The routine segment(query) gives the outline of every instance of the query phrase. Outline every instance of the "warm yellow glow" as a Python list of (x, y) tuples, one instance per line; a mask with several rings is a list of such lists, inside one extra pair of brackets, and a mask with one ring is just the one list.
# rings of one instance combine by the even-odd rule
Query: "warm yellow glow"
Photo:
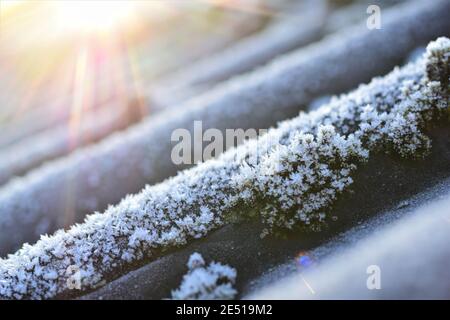
[(122, 23), (128, 18), (129, 18), (135, 10), (135, 1), (101, 0), (82, 1), (59, 1), (55, 4), (57, 10), (56, 14), (60, 21), (60, 25), (65, 28), (77, 31), (106, 31)]
[(1, 0), (0, 3), (0, 8), (3, 9), (13, 7), (13, 6), (21, 4), (24, 1), (22, 0)]
[(0, 21), (1, 23), (1, 18), (11, 13), (14, 13), (24, 2), (24, 0), (0, 0)]

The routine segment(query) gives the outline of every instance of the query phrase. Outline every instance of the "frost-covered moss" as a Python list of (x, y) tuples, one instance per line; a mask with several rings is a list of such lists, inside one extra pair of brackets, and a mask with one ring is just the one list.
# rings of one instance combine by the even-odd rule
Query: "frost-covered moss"
[(207, 266), (205, 266), (205, 261), (199, 253), (192, 253), (187, 264), (188, 268), (188, 273), (184, 276), (180, 287), (172, 292), (172, 298), (176, 300), (192, 300), (233, 299), (237, 293), (233, 286), (235, 282), (237, 273), (236, 270), (226, 265), (214, 262), (211, 263)]
[(36, 242), (41, 234), (51, 233), (60, 228), (66, 228), (79, 221), (88, 213), (103, 210), (107, 204), (117, 204), (126, 195), (142, 189), (147, 184), (153, 184), (175, 174), (180, 168), (171, 161), (172, 144), (170, 138), (172, 131), (181, 128), (192, 129), (193, 121), (202, 119), (204, 131), (209, 128), (230, 129), (266, 128), (280, 120), (295, 116), (300, 108), (319, 96), (336, 92), (344, 92), (377, 74), (386, 72), (402, 60), (416, 46), (449, 31), (450, 21), (447, 16), (450, 6), (450, 2), (446, 0), (424, 1), (418, 0), (383, 10), (383, 28), (379, 30), (369, 30), (364, 22), (331, 35), (316, 43), (278, 58), (265, 67), (231, 80), (194, 99), (149, 118), (121, 133), (107, 138), (100, 143), (80, 150), (67, 157), (52, 161), (9, 183), (0, 189), (0, 257), (15, 251), (25, 242)]
[(441, 117), (444, 112), (448, 113), (449, 42), (448, 38), (441, 38), (429, 45), (424, 66), (420, 67), (427, 70), (427, 77), (422, 77), (417, 71), (424, 61), (395, 71), (388, 77), (374, 80), (371, 84), (362, 86), (352, 94), (334, 100), (328, 105), (308, 115), (302, 115), (298, 118), (282, 124), (280, 129), (288, 133), (280, 137), (280, 143), (253, 169), (248, 169), (251, 173), (239, 178), (237, 186), (246, 195), (246, 199), (253, 207), (257, 205), (265, 222), (271, 227), (291, 228), (300, 221), (308, 225), (312, 222), (322, 222), (326, 216), (325, 211), (342, 191), (352, 183), (351, 173), (356, 169), (358, 164), (367, 160), (371, 152), (385, 151), (398, 154), (403, 157), (424, 157), (431, 146), (431, 141), (423, 132), (427, 122)]
[[(79, 294), (66, 286), (71, 274), (67, 270), (78, 269), (81, 291), (90, 290), (161, 254), (168, 249), (184, 245), (190, 240), (202, 237), (225, 224), (228, 216), (254, 209), (269, 229), (299, 225), (314, 227), (327, 218), (326, 212), (335, 199), (352, 183), (351, 173), (374, 152), (390, 152), (405, 157), (426, 155), (431, 143), (425, 134), (424, 128), (448, 113), (448, 87), (438, 79), (448, 79), (448, 57), (450, 50), (450, 39), (440, 39), (429, 47), (425, 58), (401, 69), (396, 69), (386, 77), (377, 79), (309, 114), (302, 114), (270, 131), (258, 141), (253, 140), (224, 154), (217, 159), (208, 161), (158, 185), (146, 187), (140, 194), (126, 197), (119, 205), (110, 208), (103, 214), (98, 213), (88, 216), (83, 224), (76, 225), (67, 231), (59, 231), (52, 236), (44, 236), (34, 245), (26, 245), (16, 253), (0, 261), (0, 298), (47, 298)], [(427, 74), (426, 70), (436, 70)]]

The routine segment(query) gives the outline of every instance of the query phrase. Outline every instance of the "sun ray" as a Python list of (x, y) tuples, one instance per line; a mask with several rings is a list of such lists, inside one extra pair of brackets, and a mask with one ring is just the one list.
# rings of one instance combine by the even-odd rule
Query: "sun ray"
[(74, 148), (77, 143), (79, 129), (82, 115), (85, 103), (86, 95), (86, 78), (88, 59), (88, 49), (84, 46), (80, 51), (78, 56), (76, 65), (73, 92), (73, 101), (71, 109), (70, 118), (69, 132), (70, 138), (70, 143), (69, 147)]
[(268, 7), (263, 5), (260, 1), (250, 1), (246, 2), (239, 0), (200, 0), (208, 5), (215, 6), (225, 8), (230, 10), (234, 10), (247, 13), (252, 14), (269, 17), (273, 17), (281, 14)]
[(63, 1), (59, 2), (55, 5), (56, 15), (60, 20), (60, 25), (65, 28), (78, 31), (97, 32), (102, 32), (110, 30), (130, 17), (136, 9), (136, 1), (92, 0), (90, 1)]
[(145, 95), (142, 88), (143, 81), (140, 71), (139, 73), (139, 68), (137, 60), (137, 56), (134, 50), (127, 46), (127, 60), (129, 65), (132, 81), (132, 89), (131, 87), (132, 95), (131, 100), (132, 100), (129, 104), (129, 108), (138, 109), (136, 110), (130, 110), (133, 114), (137, 114), (137, 116), (142, 116), (147, 114), (148, 110), (147, 110), (143, 100)]

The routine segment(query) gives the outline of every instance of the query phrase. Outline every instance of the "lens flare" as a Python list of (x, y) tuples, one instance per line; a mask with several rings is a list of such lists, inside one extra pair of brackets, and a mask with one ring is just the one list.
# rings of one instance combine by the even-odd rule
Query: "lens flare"
[(60, 25), (65, 28), (77, 31), (98, 32), (107, 31), (119, 25), (129, 18), (135, 10), (135, 3), (132, 1), (93, 0), (91, 1), (59, 1), (55, 4), (58, 16), (60, 21)]
[(314, 264), (314, 261), (312, 257), (306, 252), (300, 252), (296, 257), (295, 259), (298, 266), (299, 267), (303, 269), (304, 269), (308, 268)]

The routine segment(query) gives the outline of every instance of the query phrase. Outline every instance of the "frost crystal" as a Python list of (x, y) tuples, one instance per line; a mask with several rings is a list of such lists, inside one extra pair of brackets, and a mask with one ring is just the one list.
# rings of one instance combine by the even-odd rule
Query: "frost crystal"
[(180, 287), (172, 292), (172, 298), (178, 300), (192, 300), (233, 299), (238, 292), (233, 288), (236, 278), (236, 270), (226, 265), (214, 262), (205, 267), (205, 263), (202, 257), (199, 253), (193, 253), (190, 257), (187, 265), (189, 269), (188, 273), (184, 276)]
[[(376, 32), (367, 29), (365, 19), (362, 24), (351, 26), (307, 47), (297, 49), (283, 56), (276, 58), (266, 66), (221, 84), (206, 93), (147, 119), (119, 134), (111, 136), (99, 143), (75, 152), (69, 156), (48, 163), (9, 183), (0, 189), (0, 256), (13, 252), (25, 242), (36, 242), (41, 234), (52, 233), (59, 228), (66, 228), (82, 220), (87, 213), (104, 210), (108, 204), (116, 204), (128, 194), (141, 190), (147, 184), (154, 184), (174, 174), (181, 168), (173, 164), (170, 158), (172, 147), (169, 137), (172, 131), (179, 128), (191, 128), (193, 120), (202, 119), (205, 128), (267, 128), (280, 120), (293, 117), (301, 106), (309, 104), (314, 98), (335, 92), (344, 92), (369, 79), (374, 75), (389, 70), (419, 44), (446, 33), (450, 28), (448, 16), (450, 1), (446, 0), (420, 1), (408, 1), (383, 11), (383, 29)], [(188, 192), (180, 189), (172, 198), (185, 197)], [(343, 122), (341, 131), (344, 136), (349, 129)], [(0, 177), (10, 171), (0, 169)], [(32, 159), (26, 152), (23, 157)], [(237, 59), (233, 50), (232, 58)], [(248, 165), (256, 165), (249, 160)]]
[[(276, 228), (292, 228), (297, 225), (314, 230), (322, 223), (329, 220), (329, 211), (336, 198), (351, 185), (353, 172), (375, 152), (387, 152), (404, 157), (424, 157), (429, 149), (431, 141), (424, 133), (424, 129), (437, 121), (448, 119), (448, 82), (439, 80), (449, 78), (448, 58), (450, 40), (442, 38), (439, 46), (430, 45), (424, 58), (401, 69), (396, 69), (384, 78), (374, 79), (370, 84), (361, 86), (352, 93), (334, 99), (328, 104), (312, 112), (281, 123), (257, 141), (253, 140), (225, 153), (217, 159), (208, 161), (154, 186), (148, 186), (140, 193), (126, 198), (116, 206), (111, 207), (103, 214), (97, 213), (87, 216), (83, 224), (73, 226), (69, 231), (57, 231), (53, 236), (44, 236), (34, 245), (25, 245), (16, 253), (0, 260), (0, 298), (46, 298), (74, 296), (80, 292), (69, 291), (67, 269), (76, 267), (80, 271), (80, 291), (92, 290), (105, 281), (109, 281), (157, 257), (166, 250), (184, 245), (190, 240), (206, 236), (210, 232), (226, 224), (229, 216), (243, 216), (251, 211), (256, 211), (269, 230)], [(212, 283), (212, 278), (196, 268), (190, 278)], [(218, 265), (213, 263), (210, 271), (222, 274), (228, 274)], [(200, 260), (194, 256), (192, 263)]]

